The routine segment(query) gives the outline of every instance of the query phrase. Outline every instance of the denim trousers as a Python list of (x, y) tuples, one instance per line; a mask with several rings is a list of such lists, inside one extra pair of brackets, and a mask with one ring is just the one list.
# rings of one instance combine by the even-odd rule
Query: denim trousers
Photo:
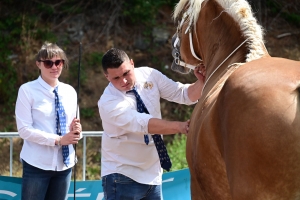
[(22, 200), (65, 200), (69, 189), (72, 172), (71, 168), (63, 171), (59, 171), (43, 170), (35, 167), (27, 163), (24, 160), (22, 161), (23, 165), (22, 188)]
[(160, 185), (148, 185), (139, 183), (133, 180), (128, 177), (118, 173), (114, 173), (109, 175), (105, 176), (102, 177), (102, 185), (104, 193), (104, 199), (107, 200), (161, 200), (161, 196)]

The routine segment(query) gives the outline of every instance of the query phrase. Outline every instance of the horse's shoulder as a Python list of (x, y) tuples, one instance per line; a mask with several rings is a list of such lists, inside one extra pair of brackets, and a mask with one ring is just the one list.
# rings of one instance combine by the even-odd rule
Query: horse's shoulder
[(262, 88), (267, 87), (265, 88), (274, 87), (280, 85), (290, 84), (292, 82), (297, 82), (300, 78), (300, 62), (292, 60), (281, 58), (277, 58), (272, 57), (266, 58), (258, 59), (242, 65), (233, 73), (231, 75), (227, 80), (226, 83), (230, 88), (235, 89), (240, 88), (247, 89)]
[(265, 58), (246, 63), (241, 66), (231, 74), (226, 81), (223, 87), (219, 98), (226, 102), (231, 101), (237, 102), (239, 101), (257, 103), (269, 103), (269, 102), (279, 98), (287, 98), (291, 99), (295, 97), (295, 95), (299, 95), (300, 79), (300, 62), (295, 61), (281, 58)]

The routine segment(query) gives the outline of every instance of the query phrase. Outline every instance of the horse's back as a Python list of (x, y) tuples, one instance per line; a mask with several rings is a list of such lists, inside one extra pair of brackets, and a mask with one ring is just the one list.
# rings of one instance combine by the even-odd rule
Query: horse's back
[(226, 167), (231, 194), (234, 199), (300, 199), (300, 113), (299, 102), (300, 80), (300, 62), (279, 58), (263, 58), (245, 64), (238, 69), (228, 78), (217, 99), (216, 104), (217, 115), (221, 119), (218, 125), (221, 130), (220, 134), (223, 141), (223, 155)]

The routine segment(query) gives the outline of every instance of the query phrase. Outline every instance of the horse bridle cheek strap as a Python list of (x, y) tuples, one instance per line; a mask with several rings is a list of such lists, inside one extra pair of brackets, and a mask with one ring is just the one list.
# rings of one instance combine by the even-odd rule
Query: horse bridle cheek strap
[(189, 34), (190, 49), (191, 52), (194, 57), (195, 58), (200, 61), (202, 61), (202, 59), (201, 59), (195, 54), (193, 46), (192, 33), (190, 26), (189, 26), (187, 30), (188, 30)]
[[(192, 34), (191, 26), (192, 24), (192, 20), (190, 20), (189, 24), (185, 32), (185, 34), (189, 33), (189, 38), (190, 50), (193, 56), (193, 57), (202, 62), (202, 58), (201, 60), (195, 53), (193, 45)], [(182, 26), (186, 19), (190, 14), (191, 13), (191, 9), (188, 9), (183, 15), (182, 19), (177, 28), (177, 36), (173, 45), (175, 49), (177, 44), (180, 40), (179, 37), (178, 38), (179, 32), (180, 29), (181, 31)], [(193, 70), (197, 67), (196, 66), (188, 64), (180, 60), (179, 56), (178, 58), (175, 59), (175, 63), (178, 65), (189, 68)]]
[(176, 58), (175, 61), (176, 64), (193, 70), (197, 67), (196, 66), (188, 64), (182, 61), (178, 58)]

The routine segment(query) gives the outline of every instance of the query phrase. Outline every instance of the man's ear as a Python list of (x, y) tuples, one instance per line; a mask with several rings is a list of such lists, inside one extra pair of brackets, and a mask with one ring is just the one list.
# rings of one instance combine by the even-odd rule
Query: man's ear
[(132, 64), (133, 66), (134, 68), (134, 63), (133, 59), (130, 59), (131, 66)]
[(108, 81), (110, 81), (108, 75), (109, 74), (104, 73), (104, 74)]

